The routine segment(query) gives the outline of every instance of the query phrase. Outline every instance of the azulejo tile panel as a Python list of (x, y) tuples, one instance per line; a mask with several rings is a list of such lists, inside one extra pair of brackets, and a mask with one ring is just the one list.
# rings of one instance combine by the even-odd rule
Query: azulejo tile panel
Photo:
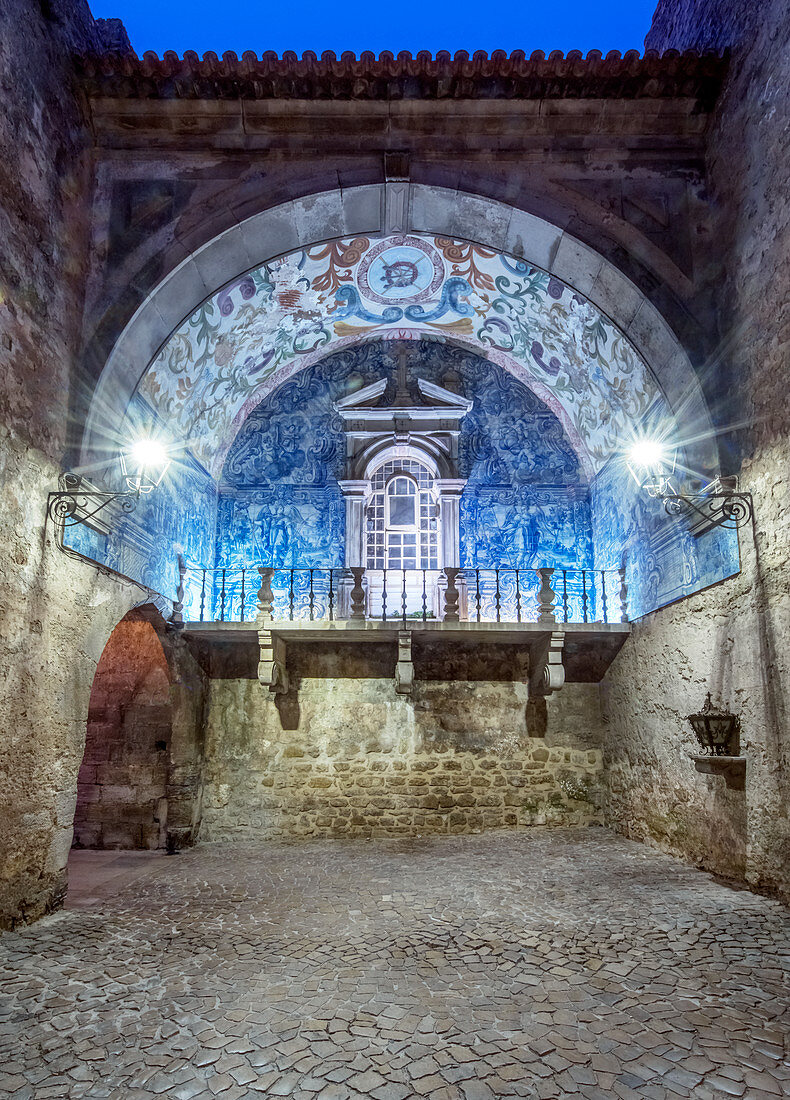
[(666, 515), (660, 502), (639, 491), (622, 461), (612, 460), (595, 478), (590, 489), (596, 568), (618, 568), (624, 564), (629, 592), (629, 615), (634, 619), (685, 596), (701, 590), (738, 572), (740, 568), (740, 553), (737, 531), (717, 528), (699, 537), (692, 536), (683, 521)]
[(474, 350), (511, 372), (540, 398), (557, 417), (589, 477), (620, 447), (627, 432), (661, 396), (653, 377), (623, 333), (591, 303), (555, 278), (525, 261), (466, 242), (423, 235), (345, 238), (298, 251), (259, 267), (213, 295), (179, 326), (141, 377), (137, 393), (213, 475), (218, 475), (234, 436), (255, 406), (284, 380), (340, 348), (373, 338), (439, 339)]
[[(459, 443), (459, 470), (468, 481), (461, 500), (461, 562), (464, 567), (527, 569), (542, 565), (592, 566), (591, 523), (587, 490), (577, 457), (555, 415), (510, 373), (468, 351), (439, 341), (424, 341), (411, 345), (407, 378), (412, 397), (418, 403), (417, 376), (440, 385), (449, 382), (475, 403), (462, 422)], [(332, 402), (362, 386), (384, 377), (389, 381), (380, 404), (387, 406), (395, 393), (397, 361), (389, 341), (374, 341), (340, 352), (301, 372), (264, 399), (248, 417), (229, 451), (221, 476), (217, 534), (217, 568), (232, 570), (253, 563), (305, 568), (343, 565), (344, 507), (337, 481), (342, 476), (345, 438)]]
[[(460, 553), (463, 568), (482, 571), (479, 584), (483, 617), (491, 612), (495, 595), (492, 569), (529, 571), (544, 565), (571, 572), (556, 577), (560, 592), (564, 585), (572, 618), (601, 613), (600, 577), (584, 591), (577, 569), (616, 570), (625, 561), (632, 618), (735, 573), (739, 566), (737, 535), (720, 530), (695, 540), (680, 522), (665, 517), (659, 503), (640, 495), (622, 460), (615, 455), (590, 482), (557, 414), (506, 369), (437, 335), (409, 345), (407, 381), (416, 402), (416, 377), (461, 391), (474, 405), (462, 422), (459, 443), (459, 471), (467, 480), (460, 508)], [(257, 403), (229, 447), (216, 484), (187, 453), (174, 462), (163, 485), (106, 536), (82, 527), (69, 529), (67, 545), (175, 599), (178, 553), (199, 570), (188, 575), (184, 610), (188, 618), (223, 613), (236, 618), (243, 603), (246, 618), (255, 614), (258, 564), (324, 570), (315, 583), (317, 600), (328, 600), (327, 566), (340, 567), (344, 559), (344, 506), (338, 484), (344, 461), (344, 435), (333, 401), (381, 378), (389, 379), (381, 404), (388, 405), (394, 393), (397, 357), (391, 340), (373, 338), (335, 352), (297, 372)], [(501, 574), (499, 594), (506, 616), (519, 605), (527, 618), (536, 610), (537, 577), (520, 574), (518, 595), (512, 573)], [(150, 413), (138, 398), (133, 415), (141, 431), (150, 422)], [(610, 615), (617, 599), (619, 581), (613, 573), (607, 578)], [(478, 578), (470, 577), (474, 613)], [(303, 574), (296, 585), (309, 583)]]

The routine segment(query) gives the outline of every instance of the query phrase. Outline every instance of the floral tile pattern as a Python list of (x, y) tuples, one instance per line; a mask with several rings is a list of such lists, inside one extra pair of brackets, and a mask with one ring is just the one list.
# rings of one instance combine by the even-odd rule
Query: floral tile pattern
[(138, 393), (171, 431), (187, 442), (195, 457), (216, 477), (235, 434), (254, 407), (282, 381), (344, 346), (372, 338), (442, 339), (482, 353), (523, 381), (557, 415), (589, 478), (621, 447), (623, 436), (661, 396), (657, 383), (625, 335), (592, 304), (556, 278), (524, 261), (470, 243), (438, 237), (402, 235), (382, 238), (363, 237), (333, 241), (296, 252), (256, 268), (209, 298), (174, 332), (140, 380)]

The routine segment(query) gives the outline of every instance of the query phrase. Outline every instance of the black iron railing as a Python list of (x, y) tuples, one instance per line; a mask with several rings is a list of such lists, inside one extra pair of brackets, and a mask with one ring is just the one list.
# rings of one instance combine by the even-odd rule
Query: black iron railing
[(476, 622), (524, 623), (549, 620), (562, 623), (627, 622), (627, 592), (623, 570), (551, 568), (398, 569), (374, 570), (327, 567), (240, 567), (186, 568), (184, 606), (186, 618), (203, 622), (250, 622), (264, 617), (276, 621), (330, 621), (354, 619), (400, 622), (449, 619)]

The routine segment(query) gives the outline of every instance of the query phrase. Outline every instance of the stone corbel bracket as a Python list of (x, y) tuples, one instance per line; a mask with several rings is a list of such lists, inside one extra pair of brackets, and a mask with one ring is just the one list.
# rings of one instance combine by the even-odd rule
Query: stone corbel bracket
[(548, 634), (534, 649), (531, 657), (530, 694), (547, 696), (561, 689), (565, 682), (565, 670), (563, 662), (563, 651), (565, 634), (564, 630), (555, 630)]
[(735, 790), (745, 790), (746, 770), (746, 758), (742, 756), (737, 757), (727, 756), (693, 755), (691, 757), (697, 771), (703, 774), (722, 776), (725, 780), (726, 787)]
[(401, 630), (398, 635), (398, 659), (395, 672), (395, 689), (398, 694), (411, 694), (414, 682), (414, 667), (412, 657), (412, 632)]
[(260, 652), (260, 658), (258, 666), (258, 679), (262, 686), (272, 693), (286, 693), (289, 687), (288, 674), (286, 668), (286, 644), (283, 638), (273, 634), (271, 630), (261, 629), (258, 633)]

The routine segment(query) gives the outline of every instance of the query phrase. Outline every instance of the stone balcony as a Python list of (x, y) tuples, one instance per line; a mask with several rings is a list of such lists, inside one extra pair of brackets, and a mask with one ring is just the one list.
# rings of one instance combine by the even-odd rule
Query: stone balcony
[[(421, 666), (443, 667), (448, 679), (459, 678), (457, 654), (470, 646), (492, 647), (492, 655), (518, 652), (531, 694), (548, 695), (570, 682), (599, 682), (631, 631), (624, 618), (626, 593), (618, 572), (617, 603), (605, 595), (611, 584), (602, 570), (444, 570), (429, 578), (429, 570), (409, 571), (422, 577), (408, 577), (401, 569), (393, 587), (400, 606), (376, 595), (376, 583), (387, 580), (360, 567), (346, 570), (294, 569), (277, 570), (261, 567), (254, 615), (248, 615), (245, 602), (249, 590), (245, 578), (220, 576), (220, 616), (183, 622), (184, 636), (198, 644), (218, 647), (257, 646), (260, 651), (258, 678), (265, 689), (274, 694), (288, 692), (287, 647), (292, 644), (392, 646), (396, 691), (409, 695)], [(206, 573), (201, 571), (202, 607), (206, 606)], [(235, 596), (243, 592), (231, 619)], [(606, 621), (610, 615), (621, 621)]]

